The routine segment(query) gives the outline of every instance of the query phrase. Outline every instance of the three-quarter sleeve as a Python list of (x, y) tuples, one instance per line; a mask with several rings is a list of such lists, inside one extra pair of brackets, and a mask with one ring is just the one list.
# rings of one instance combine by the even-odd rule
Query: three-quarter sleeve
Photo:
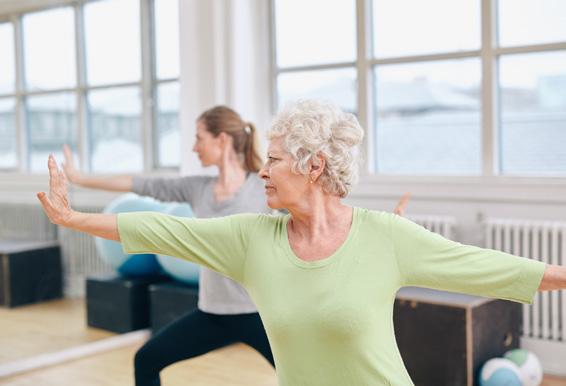
[(461, 244), (447, 239), (399, 216), (391, 215), (391, 233), (402, 286), (416, 286), (509, 300), (530, 304), (541, 282), (546, 265), (541, 262), (493, 250)]
[(117, 220), (119, 233), (123, 249), (127, 253), (156, 253), (183, 258), (216, 271), (239, 282), (243, 282), (246, 257), (249, 234), (258, 215), (250, 214), (242, 214), (220, 218), (202, 219), (184, 218), (151, 212), (120, 213)]

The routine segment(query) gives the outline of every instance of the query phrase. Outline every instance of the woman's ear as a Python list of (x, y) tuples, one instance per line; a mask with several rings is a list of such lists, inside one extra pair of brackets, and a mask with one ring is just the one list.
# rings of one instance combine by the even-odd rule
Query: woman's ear
[(319, 153), (318, 153), (313, 157), (311, 158), (310, 167), (310, 180), (315, 181), (319, 178), (323, 171), (325, 167), (326, 163), (325, 158)]
[(217, 138), (219, 139), (220, 143), (223, 147), (228, 147), (232, 145), (232, 137), (226, 133), (225, 132), (221, 132), (218, 136)]

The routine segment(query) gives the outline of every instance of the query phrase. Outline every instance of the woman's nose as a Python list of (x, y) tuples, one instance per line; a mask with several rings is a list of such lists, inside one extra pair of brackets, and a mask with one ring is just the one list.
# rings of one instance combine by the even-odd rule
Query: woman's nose
[(268, 167), (267, 169), (267, 164), (263, 164), (261, 168), (258, 173), (260, 177), (260, 178), (265, 179), (269, 178)]

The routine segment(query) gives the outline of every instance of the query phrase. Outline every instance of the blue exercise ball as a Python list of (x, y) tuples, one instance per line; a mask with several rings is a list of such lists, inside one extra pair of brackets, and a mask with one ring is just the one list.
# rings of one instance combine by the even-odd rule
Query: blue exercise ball
[(521, 375), (518, 367), (514, 363), (507, 359), (501, 358), (496, 358), (489, 360), (485, 363), (480, 371), (479, 384), (481, 386), (522, 386)]
[[(117, 271), (121, 275), (125, 277), (140, 277), (154, 275), (161, 272), (160, 266), (156, 258), (155, 254), (127, 254), (123, 252), (122, 245), (118, 242), (95, 237), (95, 246), (100, 257)], [(165, 208), (165, 204), (150, 198), (142, 197), (132, 193), (128, 193), (121, 196), (114, 200), (104, 209), (104, 213), (110, 213), (115, 214), (119, 213), (145, 211), (153, 211), (162, 212)]]
[[(163, 255), (157, 255), (157, 259), (162, 269), (170, 276), (176, 280), (193, 286), (198, 285), (199, 277), (199, 266), (181, 258)], [(164, 212), (175, 216), (184, 217), (193, 217), (193, 213), (190, 205), (186, 204), (177, 203), (175, 204), (168, 205)]]

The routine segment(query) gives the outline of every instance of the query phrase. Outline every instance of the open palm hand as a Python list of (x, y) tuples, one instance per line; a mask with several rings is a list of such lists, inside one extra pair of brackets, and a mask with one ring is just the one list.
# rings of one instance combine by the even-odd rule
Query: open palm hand
[(49, 179), (49, 193), (42, 192), (36, 193), (46, 214), (52, 223), (61, 225), (65, 225), (71, 218), (73, 211), (70, 206), (68, 201), (67, 184), (66, 178), (64, 172), (60, 170), (53, 156), (51, 154), (48, 159)]

